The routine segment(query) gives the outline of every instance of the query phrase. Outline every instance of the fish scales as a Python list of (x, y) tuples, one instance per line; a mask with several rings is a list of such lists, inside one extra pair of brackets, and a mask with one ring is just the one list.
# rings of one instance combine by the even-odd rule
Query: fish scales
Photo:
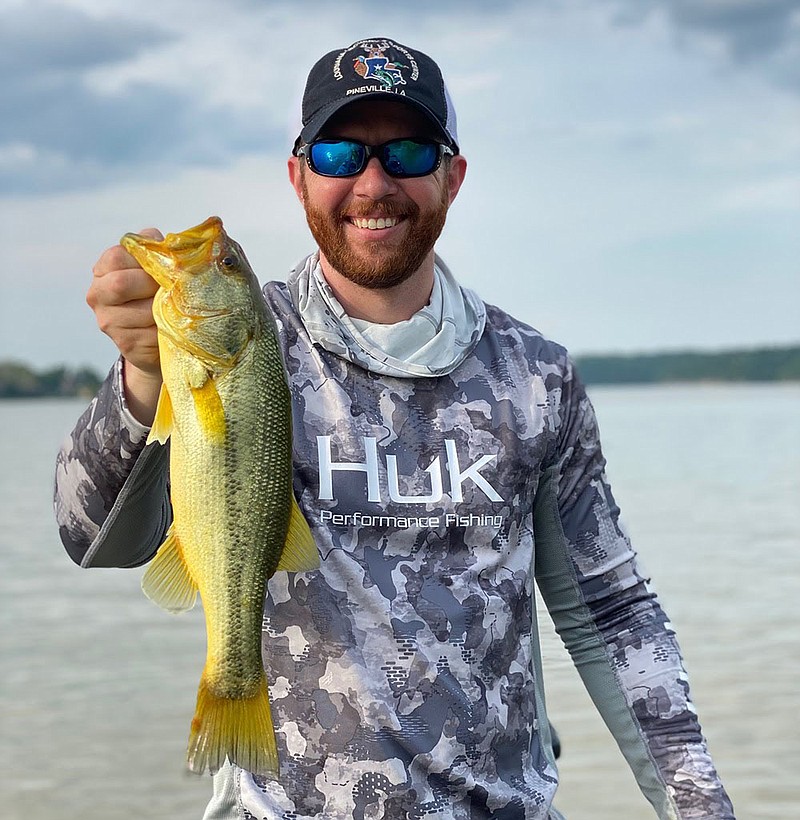
[(201, 225), (159, 241), (129, 233), (121, 242), (160, 286), (153, 303), (164, 382), (149, 442), (170, 440), (170, 480), (174, 521), (165, 541), (142, 581), (146, 594), (169, 611), (178, 612), (192, 607), (198, 591), (203, 601), (207, 634), (207, 655), (189, 740), (188, 763), (193, 772), (218, 771), (226, 758), (255, 774), (274, 775), (280, 771), (261, 654), (261, 626), (266, 580), (277, 570), (310, 570), (319, 565), (318, 553), (292, 492), (292, 459), (291, 404), (272, 318), (268, 314), (256, 280), (240, 247), (225, 234), (221, 221), (214, 216)]
[[(211, 691), (221, 696), (240, 697), (255, 694), (262, 669), (260, 632), (264, 584), (277, 566), (289, 518), (291, 431), (289, 419), (279, 411), (289, 397), (263, 398), (248, 387), (251, 379), (266, 384), (269, 367), (266, 344), (253, 344), (240, 362), (240, 366), (217, 380), (217, 389), (226, 412), (227, 439), (225, 448), (204, 447), (204, 431), (197, 422), (190, 392), (173, 405), (185, 407), (186, 418), (180, 428), (187, 430), (186, 438), (176, 448), (175, 433), (172, 441), (173, 467), (184, 477), (185, 491), (173, 488), (173, 502), (176, 521), (192, 521), (192, 533), (181, 539), (187, 564), (197, 568), (198, 586), (207, 615), (209, 644), (206, 677)], [(214, 534), (216, 549), (208, 549), (204, 529)], [(238, 692), (249, 680), (251, 689)]]

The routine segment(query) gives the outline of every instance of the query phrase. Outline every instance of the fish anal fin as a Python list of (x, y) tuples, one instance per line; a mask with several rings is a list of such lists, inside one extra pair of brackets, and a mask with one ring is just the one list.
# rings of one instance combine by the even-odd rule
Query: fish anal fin
[(213, 775), (222, 767), (226, 758), (244, 770), (256, 775), (275, 777), (279, 774), (279, 763), (266, 680), (263, 676), (254, 695), (247, 697), (228, 698), (214, 693), (204, 670), (199, 686), (195, 715), (192, 721), (187, 756), (189, 770), (201, 775), (207, 767)]
[(172, 613), (179, 613), (192, 609), (195, 604), (198, 590), (184, 559), (182, 550), (178, 541), (173, 524), (169, 529), (166, 537), (153, 560), (148, 567), (142, 579), (142, 588), (145, 595), (161, 607)]
[(284, 547), (276, 570), (295, 571), (309, 571), (319, 568), (320, 564), (318, 550), (307, 521), (302, 512), (293, 494), (292, 496), (289, 525)]
[(172, 404), (166, 385), (162, 383), (159, 395), (155, 416), (146, 444), (151, 444), (154, 440), (164, 445), (169, 438), (172, 432), (174, 420)]
[(225, 439), (226, 427), (226, 420), (223, 405), (213, 378), (207, 378), (201, 386), (190, 387), (198, 420), (201, 428), (211, 442), (223, 443)]

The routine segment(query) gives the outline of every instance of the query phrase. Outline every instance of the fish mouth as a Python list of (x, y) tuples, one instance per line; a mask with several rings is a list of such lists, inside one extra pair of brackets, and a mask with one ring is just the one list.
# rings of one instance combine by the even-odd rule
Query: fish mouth
[(126, 233), (120, 240), (121, 245), (162, 288), (169, 289), (180, 277), (181, 273), (209, 264), (219, 251), (224, 234), (222, 220), (218, 217), (212, 216), (199, 225), (176, 234), (170, 233), (160, 240), (134, 233)]

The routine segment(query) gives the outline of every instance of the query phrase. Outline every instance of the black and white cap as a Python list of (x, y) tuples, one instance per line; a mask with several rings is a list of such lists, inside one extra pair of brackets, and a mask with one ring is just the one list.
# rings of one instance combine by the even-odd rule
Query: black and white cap
[(356, 101), (390, 94), (424, 113), (437, 130), (443, 142), (457, 153), (459, 151), (455, 112), (439, 67), (429, 56), (384, 37), (376, 37), (357, 41), (346, 48), (329, 52), (312, 67), (307, 80), (302, 102), (302, 129), (295, 143), (294, 149), (317, 138), (328, 119), (342, 108)]

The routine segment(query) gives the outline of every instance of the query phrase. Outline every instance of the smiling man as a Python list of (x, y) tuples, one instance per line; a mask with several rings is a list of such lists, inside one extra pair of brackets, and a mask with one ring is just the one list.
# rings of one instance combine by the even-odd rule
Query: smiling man
[[(379, 288), (397, 307), (397, 315), (358, 316), (376, 321), (407, 319), (426, 304), (434, 281), (433, 246), (444, 226), (447, 212), (464, 178), (467, 161), (450, 146), (436, 142), (428, 118), (405, 103), (380, 98), (367, 99), (336, 114), (323, 125), (323, 137), (300, 145), (289, 163), (290, 179), (306, 211), (308, 224), (320, 248), (320, 261), (326, 280), (339, 298), (352, 307), (352, 311), (363, 311), (361, 292)], [(398, 176), (409, 162), (414, 176)], [(374, 157), (368, 157), (364, 146), (377, 146)]]
[[(607, 483), (594, 412), (565, 349), (460, 286), (433, 248), (466, 175), (451, 102), (437, 65), (424, 54), (385, 38), (371, 38), (325, 55), (310, 71), (303, 103), (302, 129), (289, 160), (288, 172), (318, 246), (281, 282), (266, 284), (263, 297), (275, 318), (293, 401), (295, 494), (319, 546), (321, 569), (305, 573), (276, 572), (267, 585), (264, 608), (264, 655), (281, 762), (280, 778), (262, 778), (227, 763), (217, 774), (206, 818), (441, 818), (559, 818), (553, 805), (558, 779), (545, 705), (534, 596), (536, 583), (587, 687), (657, 815), (662, 818), (733, 818), (733, 811), (711, 760), (692, 705), (676, 639), (618, 521), (619, 512)], [(117, 245), (100, 256), (88, 297), (100, 326), (119, 347), (121, 357), (58, 457), (56, 509), (66, 550), (82, 566), (134, 566), (152, 558), (170, 521), (165, 447), (144, 446), (162, 378), (150, 305), (156, 285)]]

